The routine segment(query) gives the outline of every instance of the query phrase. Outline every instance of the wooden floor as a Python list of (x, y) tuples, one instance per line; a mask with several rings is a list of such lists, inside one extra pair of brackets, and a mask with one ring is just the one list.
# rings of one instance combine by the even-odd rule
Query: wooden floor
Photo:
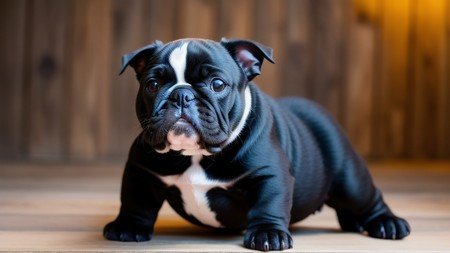
[[(79, 164), (56, 164), (0, 163), (0, 251), (7, 252), (17, 251), (116, 252), (248, 252), (242, 245), (242, 235), (223, 235), (211, 233), (211, 231), (193, 226), (183, 221), (166, 206), (160, 214), (153, 241), (141, 243), (125, 243), (108, 241), (102, 238), (102, 226), (114, 218), (119, 207), (119, 193), (122, 168), (121, 163)], [(386, 241), (340, 231), (333, 211), (326, 208), (320, 213), (294, 225), (292, 229), (295, 246), (290, 252), (450, 252), (450, 162), (419, 163), (407, 162), (370, 163), (371, 170), (377, 185), (382, 189), (386, 200), (397, 214), (409, 220), (412, 227), (412, 234), (406, 239), (399, 241)]]

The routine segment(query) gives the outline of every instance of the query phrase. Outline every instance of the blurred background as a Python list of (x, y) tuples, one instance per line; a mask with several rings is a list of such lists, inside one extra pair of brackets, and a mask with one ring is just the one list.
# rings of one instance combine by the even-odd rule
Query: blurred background
[(264, 64), (262, 74), (255, 80), (263, 90), (273, 96), (303, 96), (314, 100), (326, 107), (341, 124), (358, 151), (369, 159), (450, 159), (450, 16), (450, 1), (443, 0), (149, 0), (0, 0), (0, 160), (72, 160), (121, 159), (126, 156), (131, 143), (140, 130), (134, 111), (134, 101), (138, 86), (132, 69), (119, 77), (120, 60), (122, 55), (157, 40), (168, 41), (185, 37), (197, 37), (218, 40), (222, 37), (253, 39), (273, 48), (276, 65)]

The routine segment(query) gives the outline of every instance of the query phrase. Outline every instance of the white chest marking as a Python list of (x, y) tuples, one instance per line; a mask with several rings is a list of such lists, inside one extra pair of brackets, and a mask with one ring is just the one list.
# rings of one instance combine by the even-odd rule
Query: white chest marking
[(203, 168), (201, 167), (200, 162), (203, 156), (201, 155), (192, 156), (192, 164), (182, 175), (174, 175), (161, 177), (162, 180), (168, 185), (177, 187), (180, 190), (184, 205), (185, 212), (191, 215), (204, 224), (214, 227), (223, 227), (216, 218), (216, 214), (210, 209), (208, 198), (206, 197), (206, 193), (213, 188), (219, 187), (224, 188), (231, 186), (234, 182), (223, 182), (216, 180), (212, 180), (207, 177)]
[(234, 130), (232, 131), (227, 140), (224, 146), (228, 145), (236, 139), (239, 135), (244, 127), (248, 117), (251, 111), (252, 104), (252, 100), (251, 91), (249, 86), (247, 86), (244, 92), (244, 108), (242, 116), (238, 124)]

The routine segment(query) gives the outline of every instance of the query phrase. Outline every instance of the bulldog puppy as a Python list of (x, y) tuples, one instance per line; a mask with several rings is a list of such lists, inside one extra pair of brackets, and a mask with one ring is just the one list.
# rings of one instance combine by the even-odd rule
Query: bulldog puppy
[(273, 62), (271, 49), (252, 41), (223, 39), (219, 42), (199, 39), (183, 39), (164, 44), (158, 41), (123, 57), (122, 73), (128, 66), (134, 67), (140, 86), (136, 101), (136, 113), (143, 130), (131, 146), (123, 177), (120, 212), (117, 219), (105, 226), (104, 235), (107, 239), (121, 241), (145, 241), (151, 239), (155, 221), (165, 199), (180, 216), (197, 225), (235, 231), (245, 231), (244, 247), (263, 251), (288, 249), (293, 247), (293, 242), (288, 228), (290, 224), (300, 221), (318, 210), (325, 204), (335, 209), (342, 230), (361, 233), (365, 232), (372, 237), (386, 239), (401, 239), (410, 233), (409, 225), (405, 220), (394, 215), (383, 200), (381, 193), (374, 185), (366, 165), (354, 149), (334, 120), (320, 106), (302, 98), (286, 98), (276, 100), (266, 95), (251, 81), (259, 74), (264, 59)]

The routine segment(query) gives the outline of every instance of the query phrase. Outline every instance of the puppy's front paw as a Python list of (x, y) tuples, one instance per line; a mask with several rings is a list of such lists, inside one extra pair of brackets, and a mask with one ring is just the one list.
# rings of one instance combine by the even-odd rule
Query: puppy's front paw
[(133, 224), (122, 223), (117, 221), (113, 221), (105, 226), (103, 232), (104, 237), (109, 240), (129, 242), (132, 241), (139, 242), (144, 241), (148, 241), (151, 239), (153, 232), (153, 228), (150, 227)]
[(280, 230), (274, 229), (261, 229), (259, 230), (247, 231), (245, 235), (244, 244), (246, 248), (263, 251), (276, 250), (281, 250), (288, 249), (293, 247), (293, 241), (289, 233)]
[(386, 239), (402, 239), (410, 234), (410, 227), (407, 221), (401, 218), (395, 216), (391, 214), (385, 214), (387, 215), (382, 215), (370, 221), (364, 226), (366, 231), (368, 232), (369, 236), (377, 238)]

